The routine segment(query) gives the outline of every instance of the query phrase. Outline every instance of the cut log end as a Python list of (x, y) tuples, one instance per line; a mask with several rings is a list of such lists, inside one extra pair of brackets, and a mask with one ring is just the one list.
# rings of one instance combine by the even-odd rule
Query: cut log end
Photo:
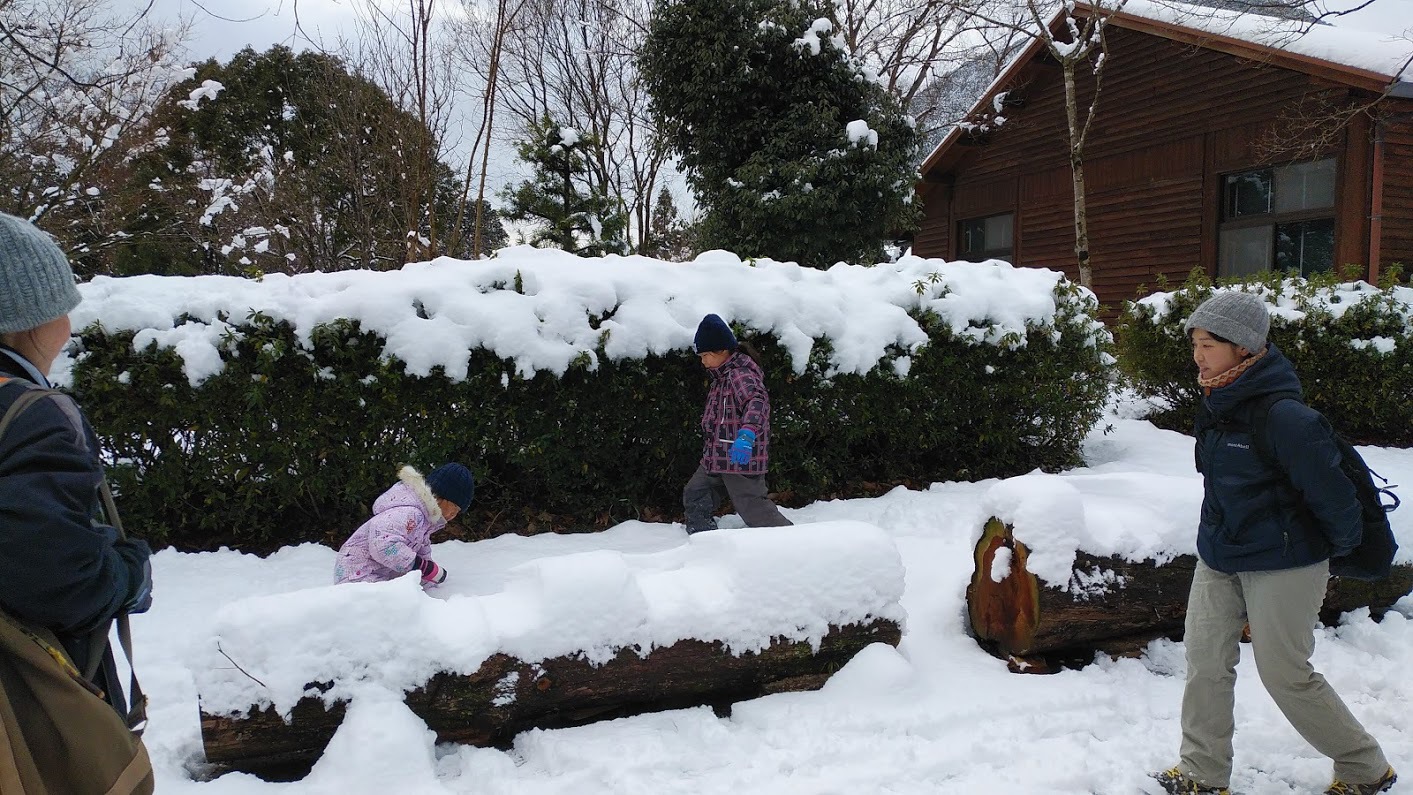
[[(974, 571), (966, 593), (972, 631), (977, 639), (1023, 655), (1029, 649), (1039, 618), (1039, 582), (1027, 569), (1028, 549), (1014, 538), (1011, 527), (993, 516), (987, 523), (974, 551)], [(1009, 565), (997, 565), (997, 556), (1009, 555)], [(998, 583), (996, 578), (1004, 569), (1005, 575)]]
[[(1033, 672), (1085, 665), (1098, 653), (1127, 656), (1139, 653), (1158, 637), (1180, 638), (1184, 629), (1187, 600), (1197, 562), (1194, 555), (1180, 555), (1160, 563), (1152, 559), (1140, 561), (1076, 550), (1068, 582), (1048, 583), (1027, 570), (1028, 548), (1014, 537), (1013, 529), (994, 516), (988, 521), (974, 550), (974, 571), (966, 593), (972, 633), (984, 649), (1007, 661), (1012, 670)], [(1342, 613), (1366, 607), (1376, 620), (1413, 588), (1413, 566), (1400, 564), (1386, 577), (1374, 582), (1331, 578), (1319, 619), (1327, 625), (1337, 624)]]

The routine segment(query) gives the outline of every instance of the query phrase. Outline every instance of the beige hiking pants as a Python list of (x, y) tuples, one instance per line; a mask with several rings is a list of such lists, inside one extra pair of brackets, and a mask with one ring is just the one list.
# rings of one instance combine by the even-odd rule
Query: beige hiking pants
[(1236, 667), (1240, 657), (1239, 643), (1244, 624), (1249, 622), (1256, 668), (1264, 686), (1293, 728), (1318, 751), (1334, 760), (1334, 778), (1351, 783), (1375, 782), (1388, 770), (1388, 763), (1377, 742), (1364, 730), (1326, 680), (1309, 663), (1314, 649), (1314, 629), (1328, 580), (1328, 561), (1293, 569), (1223, 574), (1198, 561), (1190, 593), (1185, 624), (1187, 675), (1181, 710), (1182, 736), (1180, 770), (1192, 778), (1210, 787), (1228, 787), (1232, 769)]

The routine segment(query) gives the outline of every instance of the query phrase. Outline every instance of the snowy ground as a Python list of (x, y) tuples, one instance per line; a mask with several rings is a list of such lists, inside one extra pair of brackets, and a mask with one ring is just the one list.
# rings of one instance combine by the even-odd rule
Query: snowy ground
[[(1134, 793), (1146, 772), (1175, 763), (1183, 666), (1182, 645), (1157, 641), (1142, 659), (1104, 662), (1050, 676), (1017, 676), (979, 649), (964, 630), (964, 589), (971, 571), (971, 545), (982, 518), (1018, 491), (989, 482), (936, 484), (922, 493), (899, 489), (879, 498), (819, 503), (786, 513), (797, 523), (861, 520), (882, 528), (895, 543), (906, 573), (901, 601), (908, 628), (899, 649), (873, 645), (832, 678), (822, 692), (775, 695), (736, 706), (730, 718), (717, 718), (706, 708), (651, 714), (573, 729), (525, 732), (509, 752), (437, 744), (421, 722), (392, 697), (361, 698), (308, 779), (276, 785), (240, 773), (197, 783), (189, 771), (201, 761), (196, 683), (210, 677), (209, 627), (224, 608), (246, 597), (284, 594), (291, 605), (307, 597), (292, 593), (327, 585), (335, 552), (309, 545), (284, 550), (266, 559), (230, 552), (182, 554), (167, 550), (156, 555), (156, 602), (151, 612), (134, 620), (140, 674), (152, 700), (148, 739), (162, 793), (261, 795), (268, 793), (934, 793)], [(1052, 503), (1067, 492), (1079, 496), (1073, 536), (1119, 548), (1142, 548), (1135, 538), (1167, 540), (1189, 552), (1200, 493), (1189, 438), (1125, 417), (1120, 410), (1108, 435), (1097, 430), (1086, 445), (1087, 468), (1034, 482)], [(1401, 770), (1413, 775), (1413, 597), (1407, 597), (1380, 624), (1353, 614), (1339, 627), (1320, 629), (1315, 661)], [(680, 555), (689, 542), (679, 526), (629, 522), (599, 534), (441, 543), (435, 553), (465, 590), (490, 595), (506, 585), (507, 571), (519, 564), (577, 553), (609, 551), (629, 556)], [(1249, 795), (1318, 792), (1328, 783), (1330, 767), (1286, 725), (1257, 680), (1247, 646), (1238, 677), (1235, 791)], [(1396, 482), (1413, 486), (1413, 450), (1365, 448), (1370, 465)], [(1394, 515), (1405, 561), (1413, 549), (1412, 504)]]

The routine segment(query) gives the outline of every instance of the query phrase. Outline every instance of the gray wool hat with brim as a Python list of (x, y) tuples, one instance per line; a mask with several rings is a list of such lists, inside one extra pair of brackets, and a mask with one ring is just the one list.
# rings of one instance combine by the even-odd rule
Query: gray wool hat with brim
[(1270, 318), (1266, 303), (1263, 299), (1252, 293), (1237, 291), (1223, 291), (1216, 293), (1197, 308), (1184, 324), (1184, 332), (1189, 333), (1194, 329), (1200, 328), (1255, 353), (1264, 349), (1269, 329)]
[(81, 300), (70, 265), (63, 252), (47, 234), (24, 219), (0, 213), (0, 289), (0, 334), (31, 330), (71, 312)]

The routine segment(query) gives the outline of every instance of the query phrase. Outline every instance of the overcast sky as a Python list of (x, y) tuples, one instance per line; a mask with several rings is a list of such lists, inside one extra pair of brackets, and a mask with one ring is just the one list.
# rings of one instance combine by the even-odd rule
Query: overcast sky
[(339, 35), (348, 31), (354, 15), (351, 0), (214, 0), (154, 0), (153, 16), (166, 20), (188, 19), (194, 24), (188, 47), (192, 60), (202, 60), (213, 56), (224, 61), (247, 45), (262, 50), (281, 43), (296, 49), (304, 49), (310, 46), (309, 37), (321, 40), (328, 47), (334, 47)]
[[(354, 15), (353, 0), (153, 0), (155, 17), (172, 20), (185, 17), (193, 22), (193, 31), (189, 46), (190, 58), (198, 61), (212, 56), (225, 60), (248, 44), (261, 51), (279, 42), (300, 50), (309, 47), (311, 38), (329, 47), (335, 46), (340, 35), (349, 33)], [(1393, 34), (1413, 28), (1413, 0), (1372, 0), (1365, 8), (1338, 20), (1338, 25)], [(1345, 10), (1365, 5), (1365, 0), (1321, 0), (1322, 5), (1331, 10)], [(131, 0), (145, 6), (145, 0)], [(442, 0), (453, 4), (457, 0)]]

